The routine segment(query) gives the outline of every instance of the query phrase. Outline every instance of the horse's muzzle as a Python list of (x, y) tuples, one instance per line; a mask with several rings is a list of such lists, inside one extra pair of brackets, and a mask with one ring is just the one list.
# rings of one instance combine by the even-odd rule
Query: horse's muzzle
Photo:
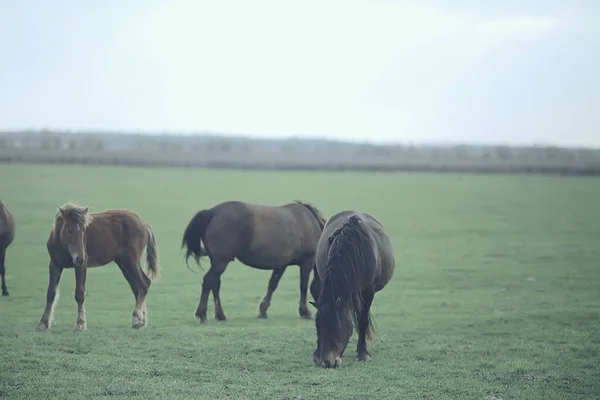
[(333, 362), (326, 360), (321, 363), (321, 367), (326, 368), (337, 368), (339, 367), (341, 363), (341, 359), (340, 358), (336, 358)]

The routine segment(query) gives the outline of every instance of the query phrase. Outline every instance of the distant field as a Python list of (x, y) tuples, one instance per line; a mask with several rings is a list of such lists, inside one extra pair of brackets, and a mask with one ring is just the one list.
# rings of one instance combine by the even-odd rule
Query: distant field
[[(600, 178), (444, 174), (221, 171), (199, 169), (26, 165), (0, 165), (0, 196), (15, 216), (18, 234), (7, 256), (7, 280), (11, 296), (0, 298), (0, 397), (28, 399), (57, 398), (354, 399), (591, 399), (600, 396)], [(221, 324), (213, 319), (211, 297), (208, 324), (198, 325), (193, 315), (199, 299), (203, 270), (187, 270), (179, 246), (184, 227), (196, 211), (230, 198), (275, 205), (298, 199), (316, 204), (328, 216), (341, 209), (356, 208), (373, 213), (382, 220), (392, 238), (398, 258), (395, 278), (375, 299), (373, 309), (378, 334), (369, 348), (374, 360), (366, 366), (354, 361), (355, 341), (350, 344), (340, 370), (324, 370), (313, 366), (311, 354), (315, 347), (315, 323), (298, 317), (298, 268), (290, 268), (279, 285), (266, 321), (255, 319), (259, 299), (265, 292), (270, 274), (232, 262), (222, 278), (221, 298), (228, 321)], [(114, 264), (88, 272), (86, 309), (88, 329), (83, 335), (72, 332), (76, 316), (73, 272), (64, 272), (53, 326), (47, 334), (33, 333), (44, 308), (48, 259), (45, 244), (57, 206), (71, 200), (90, 206), (92, 211), (115, 207), (133, 209), (154, 227), (160, 251), (162, 278), (151, 286), (148, 298), (149, 327), (138, 332), (130, 328), (133, 297), (123, 276)]]
[(268, 151), (253, 151), (245, 149), (232, 150), (225, 153), (192, 150), (184, 151), (143, 151), (127, 149), (115, 150), (104, 150), (84, 149), (80, 150), (4, 149), (0, 148), (0, 163), (23, 163), (101, 166), (174, 167), (271, 171), (306, 171), (401, 172), (457, 173), (500, 174), (532, 174), (586, 176), (600, 176), (600, 158), (590, 149), (586, 150), (588, 157), (579, 157), (576, 150), (560, 150), (564, 157), (557, 159), (537, 149), (523, 156), (513, 155), (504, 159), (478, 155), (455, 154), (450, 150), (410, 155), (402, 154), (363, 154), (359, 151), (342, 153), (334, 150), (327, 150), (304, 152)]

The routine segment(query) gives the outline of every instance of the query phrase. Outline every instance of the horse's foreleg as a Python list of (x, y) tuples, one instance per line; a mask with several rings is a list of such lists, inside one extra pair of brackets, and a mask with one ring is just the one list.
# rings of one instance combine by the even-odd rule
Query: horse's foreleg
[(369, 289), (362, 292), (363, 302), (361, 311), (359, 316), (358, 325), (358, 333), (359, 335), (357, 345), (357, 355), (356, 359), (359, 361), (370, 361), (371, 359), (370, 355), (367, 350), (366, 340), (367, 332), (370, 329), (369, 324), (369, 314), (371, 305), (374, 298), (374, 290)]
[(5, 277), (5, 262), (6, 248), (0, 248), (0, 274), (1, 282), (2, 296), (9, 296), (9, 291), (8, 293)]
[(307, 305), (307, 299), (308, 285), (310, 273), (313, 268), (314, 260), (311, 258), (301, 263), (300, 264), (300, 292), (299, 309), (299, 313), (302, 318), (308, 319), (312, 319), (312, 315)]
[(58, 287), (63, 269), (50, 261), (49, 268), (49, 281), (46, 299), (46, 305), (40, 321), (35, 331), (45, 331), (50, 328), (52, 320), (54, 307), (57, 301)]
[(267, 311), (271, 303), (272, 298), (273, 294), (277, 287), (279, 282), (287, 267), (288, 266), (284, 266), (273, 270), (270, 280), (269, 280), (267, 292), (260, 302), (259, 309), (258, 318), (267, 318)]
[(78, 310), (77, 316), (76, 325), (73, 330), (82, 332), (86, 330), (85, 300), (85, 290), (87, 270), (85, 266), (75, 268), (76, 287), (75, 288), (75, 301), (77, 302)]

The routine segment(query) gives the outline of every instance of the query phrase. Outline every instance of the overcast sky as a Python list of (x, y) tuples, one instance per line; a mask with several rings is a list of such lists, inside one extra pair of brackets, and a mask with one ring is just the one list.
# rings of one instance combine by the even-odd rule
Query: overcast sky
[(225, 1), (175, 0), (79, 1), (0, 0), (0, 129), (35, 128), (189, 132), (214, 131), (262, 136), (306, 136), (378, 141), (441, 141), (491, 143), (550, 143), (600, 146), (600, 1), (511, 0), (501, 1), (465, 0), (381, 0)]

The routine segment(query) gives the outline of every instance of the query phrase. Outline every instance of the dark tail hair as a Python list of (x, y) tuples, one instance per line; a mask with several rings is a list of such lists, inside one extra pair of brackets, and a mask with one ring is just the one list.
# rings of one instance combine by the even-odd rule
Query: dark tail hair
[(148, 232), (148, 241), (146, 251), (146, 256), (148, 275), (149, 278), (154, 281), (158, 276), (159, 272), (158, 253), (158, 248), (153, 230), (149, 224), (145, 224)]
[(202, 246), (201, 241), (205, 233), (207, 227), (214, 215), (213, 210), (202, 210), (197, 212), (186, 227), (182, 240), (181, 248), (187, 247), (185, 258), (187, 267), (189, 268), (188, 258), (192, 256), (198, 265), (200, 266), (200, 258), (209, 254)]
[[(323, 282), (321, 294), (319, 296), (319, 304), (325, 301), (340, 302), (342, 307), (349, 312), (353, 325), (357, 328), (360, 314), (364, 306), (361, 290), (361, 281), (371, 275), (376, 258), (372, 241), (363, 221), (356, 215), (351, 217), (329, 237), (328, 266), (326, 277), (321, 277)], [(369, 322), (366, 331), (366, 339), (370, 339), (372, 335), (372, 319), (370, 311), (368, 317)]]

